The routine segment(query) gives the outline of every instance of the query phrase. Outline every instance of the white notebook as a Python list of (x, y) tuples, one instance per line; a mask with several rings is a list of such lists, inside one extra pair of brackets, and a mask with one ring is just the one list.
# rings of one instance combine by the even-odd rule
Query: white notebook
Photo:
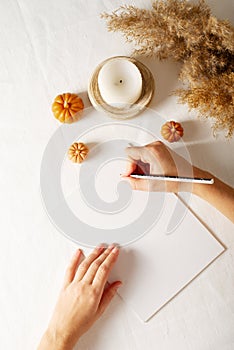
[(178, 200), (174, 194), (167, 194), (166, 206), (160, 219), (152, 229), (142, 238), (121, 250), (120, 256), (116, 266), (113, 271), (109, 280), (111, 282), (117, 279), (123, 280), (123, 286), (119, 289), (119, 294), (132, 308), (143, 321), (147, 321), (191, 281), (218, 256), (222, 253), (225, 249), (188, 209), (184, 218), (172, 234), (166, 234), (169, 214)]

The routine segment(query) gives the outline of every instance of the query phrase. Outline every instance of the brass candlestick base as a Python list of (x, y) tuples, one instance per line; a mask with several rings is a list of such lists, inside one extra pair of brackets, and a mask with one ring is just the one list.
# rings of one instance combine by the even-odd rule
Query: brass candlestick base
[[(150, 71), (144, 64), (133, 58), (128, 57), (124, 56), (115, 56), (117, 57), (112, 57), (104, 61), (98, 65), (93, 74), (89, 83), (88, 90), (88, 94), (91, 102), (94, 108), (99, 111), (104, 112), (114, 118), (121, 119), (125, 119), (130, 118), (140, 113), (150, 102), (154, 93), (155, 88), (154, 79)], [(118, 108), (110, 105), (105, 102), (102, 97), (98, 85), (98, 78), (99, 72), (103, 65), (112, 60), (116, 60), (117, 59), (124, 59), (129, 61), (135, 64), (139, 70), (142, 76), (142, 90), (141, 94), (139, 98), (135, 103), (122, 108)]]

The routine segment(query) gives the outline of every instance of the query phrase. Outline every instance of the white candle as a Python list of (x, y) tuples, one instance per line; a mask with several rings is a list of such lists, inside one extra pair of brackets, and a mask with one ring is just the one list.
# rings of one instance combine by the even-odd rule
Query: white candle
[(103, 99), (106, 103), (110, 105), (118, 108), (122, 108), (135, 103), (139, 98), (142, 92), (142, 77), (140, 72), (136, 65), (127, 59), (123, 57), (118, 57), (106, 62), (102, 67), (99, 72), (98, 77), (98, 85), (100, 93)]

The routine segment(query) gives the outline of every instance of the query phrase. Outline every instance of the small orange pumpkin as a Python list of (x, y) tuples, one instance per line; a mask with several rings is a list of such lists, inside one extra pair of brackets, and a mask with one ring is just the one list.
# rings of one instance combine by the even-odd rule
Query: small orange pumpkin
[(52, 105), (52, 110), (54, 115), (56, 119), (63, 123), (72, 123), (78, 120), (83, 109), (84, 109), (84, 105), (82, 100), (78, 95), (70, 93), (63, 93), (65, 94), (58, 95), (55, 99)]
[(173, 121), (169, 121), (164, 124), (161, 129), (161, 134), (164, 138), (166, 140), (171, 143), (173, 142), (177, 142), (183, 135), (184, 131), (183, 128), (180, 123)]
[(69, 159), (76, 163), (81, 163), (86, 158), (89, 151), (88, 147), (83, 143), (79, 142), (80, 143), (74, 142), (70, 147), (68, 151), (68, 155)]

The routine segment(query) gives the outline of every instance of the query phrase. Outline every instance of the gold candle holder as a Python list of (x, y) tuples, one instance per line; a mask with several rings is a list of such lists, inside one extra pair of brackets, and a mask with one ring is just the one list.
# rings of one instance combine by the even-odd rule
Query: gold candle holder
[[(149, 104), (153, 96), (155, 88), (154, 78), (150, 71), (145, 65), (134, 58), (123, 56), (115, 56), (117, 57), (112, 57), (100, 63), (96, 68), (90, 80), (88, 87), (88, 92), (89, 98), (94, 108), (99, 111), (107, 113), (110, 116), (117, 119), (125, 119), (130, 118), (138, 114), (146, 108)], [(110, 105), (104, 101), (101, 95), (98, 84), (98, 76), (101, 69), (106, 63), (118, 59), (124, 59), (129, 61), (136, 65), (140, 72), (142, 77), (142, 88), (141, 95), (135, 103), (120, 108)]]

